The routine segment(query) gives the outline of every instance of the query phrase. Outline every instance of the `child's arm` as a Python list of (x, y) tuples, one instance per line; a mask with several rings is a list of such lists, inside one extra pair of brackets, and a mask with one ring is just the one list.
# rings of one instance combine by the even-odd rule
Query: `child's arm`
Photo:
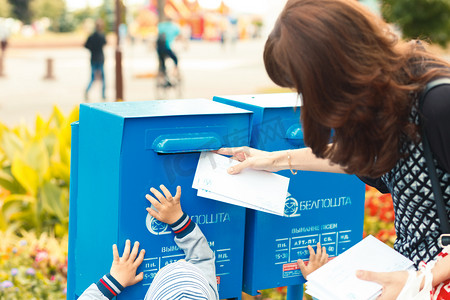
[(321, 247), (320, 243), (321, 242), (317, 243), (317, 252), (315, 252), (313, 248), (309, 245), (308, 244), (308, 248), (310, 253), (309, 261), (307, 265), (300, 258), (297, 262), (303, 276), (306, 280), (308, 275), (325, 264), (328, 260), (328, 254), (326, 253), (326, 249), (325, 247)]
[(164, 195), (152, 187), (150, 190), (158, 200), (147, 194), (146, 197), (151, 203), (155, 207), (156, 211), (151, 208), (147, 208), (148, 213), (159, 221), (169, 224), (175, 234), (175, 242), (185, 253), (187, 261), (193, 264), (201, 270), (216, 293), (217, 293), (217, 286), (215, 268), (215, 259), (214, 252), (211, 250), (205, 237), (198, 226), (192, 221), (189, 216), (182, 211), (180, 201), (181, 193), (181, 189), (178, 185), (176, 194), (174, 198), (164, 185), (159, 186), (164, 194)]
[(145, 250), (141, 250), (138, 257), (139, 243), (136, 241), (130, 253), (130, 242), (128, 239), (126, 242), (124, 251), (122, 257), (119, 257), (117, 246), (113, 244), (113, 262), (109, 274), (104, 275), (97, 283), (88, 287), (78, 299), (81, 300), (102, 300), (111, 299), (122, 292), (124, 288), (135, 284), (143, 279), (143, 273), (136, 275), (136, 270), (142, 262), (144, 258)]

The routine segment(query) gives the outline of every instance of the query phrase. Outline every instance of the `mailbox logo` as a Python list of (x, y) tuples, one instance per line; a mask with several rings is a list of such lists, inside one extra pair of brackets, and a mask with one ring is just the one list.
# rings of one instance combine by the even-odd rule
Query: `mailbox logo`
[(147, 214), (146, 221), (146, 226), (150, 233), (151, 233), (155, 235), (159, 235), (170, 234), (171, 232), (169, 229), (167, 224), (160, 221), (159, 221), (153, 217), (151, 215)]
[(299, 209), (298, 201), (289, 193), (288, 193), (285, 204), (284, 211), (284, 216), (289, 217), (295, 217), (300, 216)]

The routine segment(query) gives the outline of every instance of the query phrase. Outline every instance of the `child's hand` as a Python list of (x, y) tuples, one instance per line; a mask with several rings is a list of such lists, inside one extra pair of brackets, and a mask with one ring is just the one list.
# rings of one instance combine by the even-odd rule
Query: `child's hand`
[(309, 263), (306, 265), (300, 258), (297, 262), (300, 269), (304, 278), (307, 279), (307, 276), (311, 273), (325, 264), (328, 260), (328, 254), (326, 253), (326, 249), (325, 247), (321, 247), (320, 243), (321, 242), (317, 243), (317, 253), (315, 253), (313, 248), (309, 245), (308, 244), (308, 248), (310, 253)]
[(125, 288), (125, 287), (133, 285), (139, 282), (143, 279), (143, 272), (137, 275), (136, 276), (136, 271), (142, 262), (144, 258), (145, 251), (143, 248), (140, 252), (138, 258), (137, 256), (139, 249), (139, 242), (135, 242), (132, 250), (130, 254), (130, 240), (126, 240), (124, 251), (122, 257), (119, 257), (118, 249), (116, 244), (113, 245), (113, 255), (114, 259), (110, 270), (110, 274)]
[(147, 208), (148, 213), (152, 216), (158, 220), (167, 224), (173, 224), (181, 218), (183, 214), (180, 203), (181, 191), (181, 187), (177, 185), (177, 191), (175, 196), (173, 197), (166, 187), (163, 185), (159, 185), (164, 195), (154, 188), (151, 188), (150, 190), (158, 200), (148, 194), (146, 195), (146, 199), (150, 201), (153, 206), (155, 207), (156, 211), (151, 208)]

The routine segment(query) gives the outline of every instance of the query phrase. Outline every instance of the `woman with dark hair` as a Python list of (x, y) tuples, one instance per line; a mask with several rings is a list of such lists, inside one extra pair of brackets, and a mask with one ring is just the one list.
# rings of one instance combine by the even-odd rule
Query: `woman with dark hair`
[[(442, 249), (436, 244), (440, 235), (440, 225), (424, 155), (419, 121), (424, 123), (426, 134), (430, 143), (448, 216), (450, 212), (450, 85), (441, 85), (432, 89), (426, 96), (421, 111), (418, 105), (420, 95), (430, 81), (439, 78), (450, 78), (450, 64), (437, 56), (427, 52), (419, 41), (407, 42), (399, 41), (384, 21), (371, 13), (356, 0), (289, 0), (279, 17), (265, 45), (264, 60), (268, 75), (276, 84), (296, 90), (302, 98), (301, 117), (305, 143), (309, 148), (274, 152), (266, 152), (246, 147), (220, 149), (218, 153), (231, 155), (243, 162), (229, 169), (230, 174), (239, 173), (244, 167), (272, 171), (288, 169), (355, 174), (368, 184), (376, 187), (383, 192), (391, 192), (394, 203), (397, 239), (394, 248), (417, 265), (422, 261), (427, 262), (435, 258)], [(450, 278), (450, 263), (443, 274), (434, 274), (434, 285)], [(396, 280), (390, 280), (389, 284), (394, 284)]]

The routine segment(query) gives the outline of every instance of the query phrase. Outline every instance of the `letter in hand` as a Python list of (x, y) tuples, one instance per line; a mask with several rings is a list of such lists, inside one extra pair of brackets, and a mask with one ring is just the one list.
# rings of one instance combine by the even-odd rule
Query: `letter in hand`
[(148, 213), (156, 219), (167, 224), (172, 224), (179, 220), (182, 217), (183, 213), (180, 202), (181, 192), (181, 187), (177, 185), (177, 191), (174, 197), (164, 185), (160, 185), (160, 188), (163, 194), (154, 188), (149, 189), (153, 193), (154, 197), (148, 194), (144, 197), (151, 203), (156, 210), (151, 208), (147, 208)]
[(317, 243), (317, 251), (315, 252), (313, 248), (309, 245), (308, 244), (308, 248), (310, 253), (309, 261), (307, 265), (300, 258), (297, 262), (298, 265), (304, 278), (305, 278), (306, 280), (308, 275), (328, 262), (328, 254), (326, 253), (326, 249), (325, 247), (321, 247), (320, 243), (321, 242)]
[(382, 293), (376, 300), (392, 300), (396, 299), (402, 290), (407, 280), (409, 275), (407, 271), (385, 272), (375, 272), (358, 270), (356, 273), (356, 277), (362, 280), (375, 282), (383, 286)]
[(136, 271), (144, 259), (145, 251), (144, 249), (141, 250), (138, 257), (139, 247), (139, 242), (135, 241), (133, 248), (130, 253), (130, 240), (126, 240), (124, 251), (122, 257), (119, 257), (118, 249), (116, 244), (113, 245), (113, 262), (110, 270), (110, 274), (125, 288), (125, 287), (133, 285), (139, 282), (143, 279), (143, 271), (136, 276)]
[(274, 168), (274, 159), (271, 152), (268, 152), (244, 146), (245, 147), (226, 148), (222, 148), (214, 152), (224, 155), (230, 155), (232, 159), (240, 161), (241, 163), (231, 167), (227, 170), (229, 174), (236, 174), (240, 173), (243, 169), (248, 168), (252, 168), (258, 170), (263, 170), (271, 172), (276, 171), (280, 171)]

